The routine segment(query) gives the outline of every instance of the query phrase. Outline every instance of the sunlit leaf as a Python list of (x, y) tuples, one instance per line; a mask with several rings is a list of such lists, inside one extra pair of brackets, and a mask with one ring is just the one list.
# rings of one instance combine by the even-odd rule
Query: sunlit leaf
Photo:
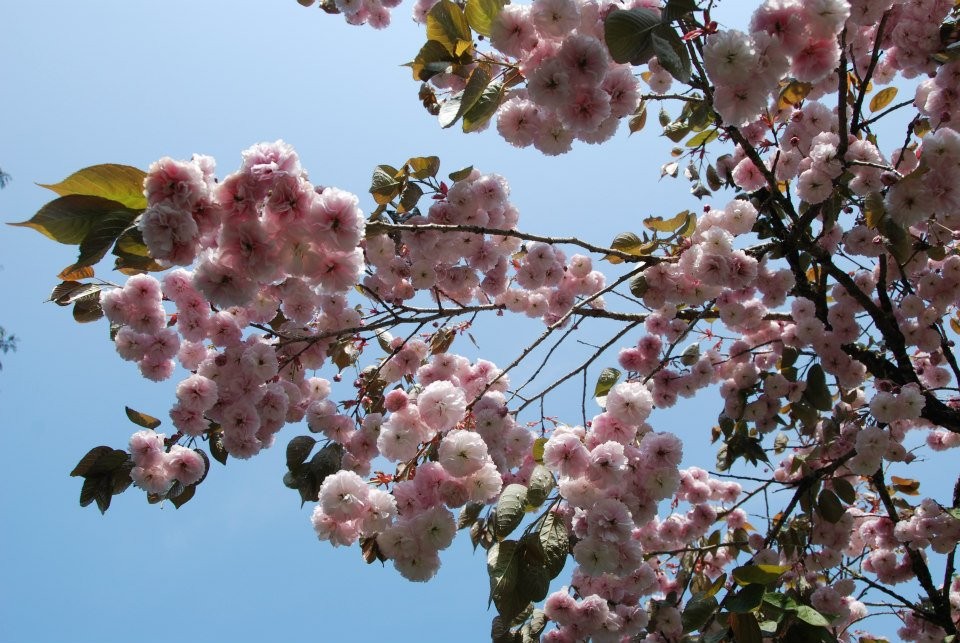
[(429, 156), (427, 157), (411, 157), (407, 162), (413, 177), (420, 180), (435, 177), (440, 167), (440, 159), (436, 156)]
[(458, 5), (448, 0), (441, 0), (432, 7), (427, 15), (427, 38), (440, 43), (451, 53), (456, 52), (458, 41), (472, 41), (471, 31), (464, 13)]
[(388, 203), (398, 196), (402, 188), (402, 182), (397, 179), (398, 170), (388, 165), (378, 165), (375, 169), (372, 178), (370, 192), (378, 204), (384, 204)]
[[(643, 240), (636, 234), (631, 232), (617, 234), (610, 246), (613, 249), (628, 254), (641, 254), (641, 249), (644, 244)], [(623, 263), (623, 259), (614, 255), (606, 255), (603, 259), (613, 264)]]
[(638, 108), (628, 122), (629, 133), (632, 134), (641, 131), (645, 126), (647, 118), (647, 107), (646, 102), (642, 100)]
[(720, 133), (719, 129), (714, 128), (714, 129), (705, 130), (693, 136), (686, 141), (685, 145), (690, 148), (695, 148), (704, 146), (719, 138)]
[(654, 216), (644, 219), (644, 226), (651, 230), (666, 233), (671, 233), (678, 229), (685, 223), (690, 214), (689, 210), (685, 210), (666, 220), (659, 216)]
[(479, 99), (474, 103), (472, 107), (463, 114), (462, 123), (462, 130), (467, 133), (479, 130), (485, 125), (496, 112), (499, 107), (504, 96), (504, 86), (498, 83), (494, 83), (485, 88)]
[(125, 406), (125, 411), (128, 418), (131, 422), (137, 425), (151, 430), (155, 429), (161, 425), (161, 420), (144, 413), (135, 410)]
[(484, 36), (489, 37), (492, 23), (501, 10), (504, 5), (503, 0), (467, 0), (465, 7), (465, 15), (468, 25), (476, 32)]
[(414, 80), (426, 81), (438, 74), (447, 72), (453, 64), (457, 63), (456, 56), (444, 46), (444, 44), (435, 40), (428, 40), (422, 47), (416, 56), (413, 62), (406, 64), (411, 68)]
[(812, 91), (813, 87), (812, 83), (803, 82), (794, 80), (785, 85), (779, 93), (778, 104), (779, 109), (785, 109), (789, 107), (798, 105)]
[(913, 496), (919, 495), (920, 482), (917, 480), (895, 476), (891, 476), (890, 480), (894, 489), (903, 494)]
[(871, 99), (869, 104), (869, 108), (872, 112), (876, 112), (882, 110), (890, 104), (898, 94), (898, 88), (894, 86), (890, 86), (876, 93)]
[(469, 166), (453, 172), (448, 175), (451, 180), (455, 182), (465, 180), (473, 171), (473, 166)]
[(532, 449), (532, 454), (534, 461), (538, 464), (543, 464), (543, 457), (546, 443), (548, 442), (548, 438), (544, 437), (539, 437), (534, 441)]
[(603, 369), (600, 374), (596, 383), (594, 393), (594, 397), (601, 397), (606, 396), (613, 387), (618, 381), (622, 374), (618, 369), (609, 367)]
[(863, 210), (865, 217), (865, 221), (868, 227), (876, 229), (879, 225), (886, 213), (884, 202), (884, 197), (880, 192), (875, 192), (868, 195), (865, 200)]
[(144, 193), (144, 181), (146, 173), (135, 167), (117, 164), (100, 164), (81, 169), (59, 183), (53, 184), (37, 184), (41, 187), (49, 189), (61, 196), (78, 195), (94, 196), (118, 202), (127, 207), (136, 210), (142, 210), (148, 206)]

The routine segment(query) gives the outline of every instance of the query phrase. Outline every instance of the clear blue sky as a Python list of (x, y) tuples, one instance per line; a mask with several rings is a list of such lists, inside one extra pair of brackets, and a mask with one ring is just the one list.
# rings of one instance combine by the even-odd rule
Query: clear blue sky
[[(216, 464), (193, 501), (181, 509), (148, 505), (137, 489), (116, 498), (106, 517), (77, 503), (81, 481), (66, 475), (90, 447), (102, 444), (123, 448), (134, 427), (124, 418), (124, 404), (165, 419), (175, 383), (149, 384), (113, 352), (105, 322), (77, 326), (67, 310), (44, 301), (76, 251), (23, 228), (0, 228), (0, 324), (21, 338), (18, 352), (0, 357), (0, 422), (5, 438), (0, 454), (0, 642), (100, 642), (316, 640), (352, 642), (380, 640), (483, 641), (489, 638), (485, 561), (462, 537), (445, 553), (439, 576), (427, 585), (404, 582), (391, 567), (364, 566), (356, 548), (338, 549), (317, 542), (295, 492), (282, 487), (283, 445), (306, 427), (287, 427), (272, 452), (224, 468)], [(25, 221), (53, 195), (33, 183), (53, 183), (92, 163), (115, 162), (142, 167), (162, 156), (188, 158), (194, 151), (216, 156), (221, 177), (238, 166), (240, 151), (257, 141), (284, 139), (296, 146), (313, 181), (365, 194), (375, 164), (399, 164), (412, 155), (439, 154), (446, 172), (468, 165), (503, 174), (511, 182), (523, 229), (608, 243), (617, 232), (640, 229), (642, 217), (698, 207), (682, 183), (656, 180), (670, 147), (651, 130), (628, 138), (625, 130), (602, 147), (579, 144), (567, 157), (545, 158), (534, 150), (514, 150), (491, 132), (468, 136), (453, 130), (441, 131), (416, 98), (418, 85), (401, 64), (413, 58), (425, 38), (405, 6), (394, 11), (395, 25), (386, 31), (349, 27), (341, 19), (293, 1), (214, 0), (153, 2), (48, 0), (4, 3), (0, 42), (4, 89), (0, 109), (0, 165), (14, 180), (0, 195), (0, 221)], [(687, 440), (688, 463), (712, 464), (712, 450), (700, 448), (719, 407), (713, 403), (653, 416), (658, 428), (673, 430)], [(482, 355), (504, 364), (522, 346), (501, 337), (535, 337), (540, 327), (491, 318), (476, 329)], [(547, 412), (579, 421), (579, 407), (558, 394)]]

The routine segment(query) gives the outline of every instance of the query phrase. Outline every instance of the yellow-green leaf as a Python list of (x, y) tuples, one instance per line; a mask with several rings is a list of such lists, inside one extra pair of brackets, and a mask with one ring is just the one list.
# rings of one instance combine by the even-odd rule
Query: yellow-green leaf
[(643, 129), (646, 123), (647, 117), (647, 107), (645, 101), (641, 101), (640, 105), (628, 122), (630, 134), (635, 133)]
[(883, 196), (879, 192), (875, 192), (868, 195), (865, 201), (863, 210), (867, 226), (873, 229), (877, 228), (886, 213)]
[(429, 156), (427, 157), (415, 157), (408, 159), (407, 164), (411, 171), (411, 175), (417, 179), (423, 179), (435, 177), (439, 170), (440, 164), (439, 158), (435, 156)]
[(489, 37), (492, 23), (501, 10), (505, 3), (500, 0), (467, 0), (465, 10), (465, 17), (470, 27), (476, 32), (484, 36)]
[(450, 53), (456, 54), (459, 41), (472, 41), (472, 35), (466, 17), (458, 5), (448, 0), (440, 0), (429, 12), (427, 16), (427, 34), (428, 40), (433, 40), (442, 44)]
[(40, 186), (51, 190), (61, 196), (78, 195), (95, 196), (116, 201), (131, 209), (146, 209), (147, 203), (143, 191), (143, 184), (146, 173), (135, 167), (117, 164), (100, 164), (81, 169), (57, 184), (39, 184)]
[(780, 92), (778, 102), (778, 107), (782, 109), (799, 104), (811, 92), (813, 85), (809, 83), (794, 80), (783, 87)]
[[(641, 254), (641, 249), (644, 243), (639, 236), (631, 232), (626, 232), (617, 235), (611, 244), (611, 248), (629, 254)], [(603, 259), (613, 264), (618, 264), (624, 262), (621, 258), (614, 255), (606, 255)]]
[(876, 93), (871, 100), (869, 104), (869, 107), (872, 112), (876, 112), (882, 110), (892, 102), (898, 93), (897, 87), (890, 86)]
[(644, 224), (648, 229), (665, 233), (671, 233), (687, 223), (687, 219), (690, 214), (688, 210), (684, 210), (669, 219), (665, 220), (659, 216), (650, 217), (644, 220)]

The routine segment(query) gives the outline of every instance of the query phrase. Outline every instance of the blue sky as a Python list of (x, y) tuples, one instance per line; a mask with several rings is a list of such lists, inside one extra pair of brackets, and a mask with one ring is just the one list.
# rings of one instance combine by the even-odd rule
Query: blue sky
[[(317, 542), (295, 492), (282, 487), (283, 445), (306, 426), (285, 428), (276, 448), (248, 462), (216, 463), (194, 500), (182, 508), (149, 505), (137, 489), (117, 497), (106, 516), (77, 504), (81, 481), (66, 475), (88, 449), (100, 443), (123, 448), (134, 427), (124, 418), (125, 405), (165, 419), (175, 382), (149, 383), (113, 352), (105, 322), (77, 326), (67, 310), (44, 301), (76, 251), (23, 228), (0, 228), (0, 324), (20, 338), (19, 351), (0, 358), (0, 423), (6, 438), (0, 453), (0, 515), (0, 641), (259, 641), (264, 639), (470, 641), (489, 640), (485, 559), (462, 537), (445, 553), (439, 576), (426, 585), (407, 583), (390, 567), (364, 566), (357, 549), (335, 549)], [(221, 177), (239, 166), (239, 152), (255, 142), (283, 138), (296, 147), (315, 184), (332, 185), (364, 195), (374, 166), (420, 155), (439, 154), (444, 173), (469, 165), (508, 177), (524, 230), (608, 243), (617, 232), (641, 229), (643, 217), (698, 207), (682, 182), (657, 181), (659, 165), (667, 160), (669, 145), (652, 130), (628, 137), (625, 129), (603, 147), (580, 144), (567, 156), (547, 159), (532, 149), (514, 150), (491, 132), (467, 136), (455, 130), (442, 131), (416, 100), (418, 85), (401, 64), (412, 59), (425, 38), (405, 6), (394, 11), (394, 26), (383, 32), (347, 26), (341, 18), (302, 8), (293, 0), (265, 3), (250, 0), (146, 3), (112, 0), (6, 3), (0, 34), (4, 97), (0, 105), (0, 165), (14, 180), (0, 195), (0, 221), (24, 221), (53, 196), (34, 183), (53, 183), (84, 166), (111, 161), (145, 168), (161, 155), (187, 159), (194, 151), (216, 157)], [(720, 406), (701, 403), (654, 415), (655, 424), (687, 439), (687, 463), (713, 464), (712, 450), (700, 448)], [(492, 317), (479, 322), (475, 333), (483, 356), (504, 364), (543, 327)], [(549, 397), (548, 413), (579, 421), (579, 394)], [(611, 327), (596, 326), (598, 335), (581, 339), (602, 342)], [(467, 341), (454, 347), (476, 354)], [(546, 377), (562, 374), (560, 363)]]

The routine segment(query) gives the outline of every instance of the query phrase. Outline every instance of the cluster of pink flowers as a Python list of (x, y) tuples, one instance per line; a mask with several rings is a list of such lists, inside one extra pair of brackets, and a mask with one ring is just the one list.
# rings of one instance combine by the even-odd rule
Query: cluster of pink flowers
[[(603, 18), (613, 7), (588, 0), (534, 0), (531, 5), (506, 5), (494, 20), (490, 42), (498, 52), (514, 60), (526, 80), (526, 87), (513, 91), (497, 112), (497, 129), (503, 138), (517, 147), (533, 146), (544, 154), (559, 155), (569, 151), (574, 139), (597, 144), (613, 136), (622, 118), (633, 113), (639, 104), (639, 84), (628, 66), (612, 62), (603, 40)], [(643, 2), (645, 6), (657, 7), (658, 3)]]
[[(542, 319), (548, 324), (554, 323), (570, 311), (581, 297), (591, 297), (590, 306), (603, 307), (602, 297), (592, 297), (605, 287), (605, 275), (593, 269), (591, 258), (576, 254), (568, 259), (562, 250), (543, 242), (530, 242), (523, 247), (522, 258), (516, 260), (512, 258), (522, 247), (518, 237), (471, 231), (456, 232), (417, 229), (400, 233), (400, 246), (388, 235), (371, 236), (365, 242), (367, 259), (374, 269), (363, 281), (363, 285), (383, 301), (398, 303), (411, 298), (420, 290), (430, 291), (435, 299), (465, 305), (474, 302), (499, 304), (511, 311)], [(508, 199), (509, 191), (506, 181), (497, 175), (484, 175), (475, 170), (469, 176), (455, 184), (431, 205), (426, 216), (414, 216), (404, 221), (404, 225), (417, 226), (431, 224), (461, 226), (477, 226), (494, 230), (513, 230), (517, 224), (518, 212)], [(415, 345), (409, 345), (403, 350), (409, 353)]]
[[(308, 427), (345, 446), (349, 456), (343, 463), (352, 468), (325, 479), (312, 520), (319, 537), (336, 545), (351, 545), (360, 537), (375, 537), (380, 553), (393, 561), (396, 568), (409, 580), (424, 581), (432, 577), (440, 565), (438, 552), (451, 544), (455, 529), (452, 510), (470, 502), (488, 503), (498, 497), (506, 479), (519, 479), (510, 471), (530, 461), (533, 434), (516, 423), (507, 411), (502, 392), (510, 383), (493, 364), (480, 359), (475, 365), (459, 355), (440, 353), (426, 360), (423, 342), (413, 339), (382, 363), (382, 375), (403, 351), (411, 351), (409, 372), (394, 372), (388, 377), (410, 375), (421, 390), (396, 388), (385, 396), (386, 415), (369, 413), (358, 430), (351, 417), (340, 414), (329, 400), (316, 400), (307, 410)], [(368, 475), (372, 458), (380, 456), (413, 472), (394, 483), (388, 492), (370, 488), (354, 471)], [(436, 445), (437, 461), (421, 461), (429, 444)], [(467, 402), (475, 402), (468, 414)]]
[(206, 460), (194, 450), (175, 444), (171, 445), (168, 450), (165, 446), (165, 435), (148, 430), (135, 432), (130, 439), (129, 447), (133, 465), (130, 475), (135, 484), (149, 493), (162, 494), (168, 491), (176, 481), (185, 487), (197, 483), (206, 473)]

